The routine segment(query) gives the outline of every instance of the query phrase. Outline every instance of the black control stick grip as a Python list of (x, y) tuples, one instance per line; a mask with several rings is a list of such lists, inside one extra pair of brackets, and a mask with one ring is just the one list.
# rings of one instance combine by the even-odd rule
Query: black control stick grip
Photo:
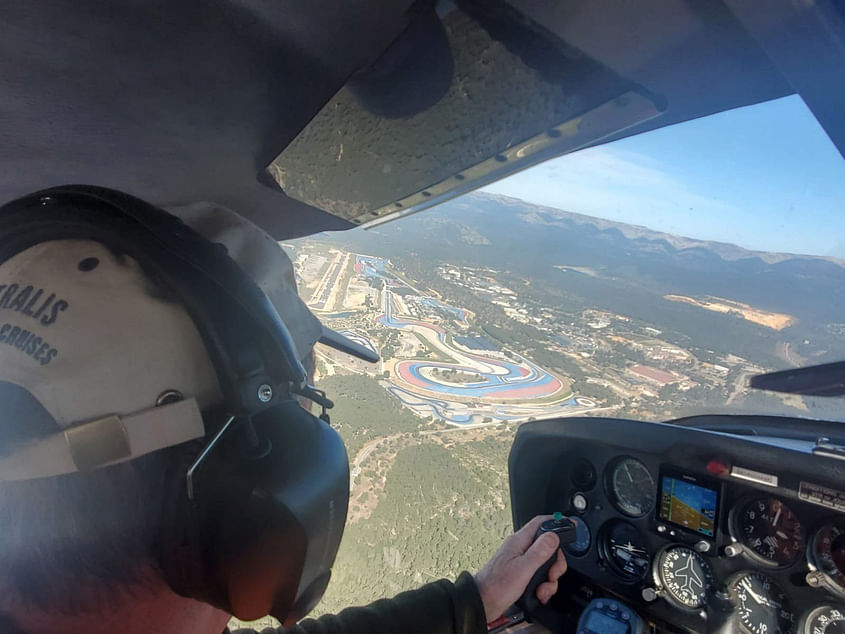
[[(536, 596), (537, 587), (547, 580), (549, 570), (557, 558), (557, 548), (550, 558), (535, 572), (523, 594), (517, 602), (517, 605), (527, 617), (542, 605)], [(535, 540), (548, 531), (558, 534), (560, 546), (571, 543), (576, 540), (576, 527), (574, 523), (559, 512), (555, 512), (553, 518), (542, 523), (535, 536)]]

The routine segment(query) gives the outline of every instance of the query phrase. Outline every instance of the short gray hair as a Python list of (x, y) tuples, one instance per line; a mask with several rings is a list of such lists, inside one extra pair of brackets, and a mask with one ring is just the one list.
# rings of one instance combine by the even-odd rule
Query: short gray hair
[(0, 585), (3, 589), (0, 607), (10, 604), (29, 606), (52, 612), (78, 613), (95, 609), (105, 600), (120, 592), (145, 583), (144, 571), (158, 568), (157, 555), (161, 516), (171, 458), (171, 450), (163, 450), (129, 462), (90, 472), (35, 480), (0, 484)]

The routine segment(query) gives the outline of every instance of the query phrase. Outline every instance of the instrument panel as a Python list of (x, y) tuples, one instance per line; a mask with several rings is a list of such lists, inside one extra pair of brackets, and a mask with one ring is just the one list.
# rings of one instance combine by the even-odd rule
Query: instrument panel
[[(512, 506), (517, 527), (538, 513), (561, 511), (576, 522), (577, 540), (565, 547), (570, 570), (587, 597), (605, 596), (626, 602), (652, 624), (656, 631), (761, 634), (845, 634), (845, 461), (814, 455), (797, 443), (788, 446), (691, 428), (635, 421), (575, 418), (529, 423), (520, 428), (510, 457)], [(554, 625), (554, 615), (547, 613), (547, 625)]]

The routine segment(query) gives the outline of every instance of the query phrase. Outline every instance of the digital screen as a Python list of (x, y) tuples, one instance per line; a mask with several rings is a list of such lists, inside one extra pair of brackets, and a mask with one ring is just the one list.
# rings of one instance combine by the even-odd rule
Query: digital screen
[(664, 475), (661, 479), (661, 489), (659, 517), (666, 521), (706, 536), (713, 537), (715, 533), (716, 519), (718, 504), (718, 491), (704, 486), (675, 477)]
[(620, 621), (597, 610), (593, 610), (590, 614), (585, 625), (586, 629), (597, 634), (625, 634), (629, 631), (628, 624)]

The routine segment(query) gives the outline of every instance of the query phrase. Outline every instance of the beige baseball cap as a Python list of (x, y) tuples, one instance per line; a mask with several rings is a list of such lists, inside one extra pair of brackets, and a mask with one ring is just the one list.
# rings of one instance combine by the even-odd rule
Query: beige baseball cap
[[(55, 240), (35, 245), (0, 264), (0, 482), (53, 476), (115, 464), (205, 435), (201, 412), (222, 398), (215, 371), (196, 326), (180, 303), (166, 295), (147, 278), (136, 261), (89, 240)], [(325, 332), (322, 326), (298, 296), (292, 263), (277, 242), (257, 227), (223, 206), (200, 203), (170, 210), (207, 239), (225, 245), (229, 253), (266, 293), (291, 333), (298, 356), (303, 359)]]

